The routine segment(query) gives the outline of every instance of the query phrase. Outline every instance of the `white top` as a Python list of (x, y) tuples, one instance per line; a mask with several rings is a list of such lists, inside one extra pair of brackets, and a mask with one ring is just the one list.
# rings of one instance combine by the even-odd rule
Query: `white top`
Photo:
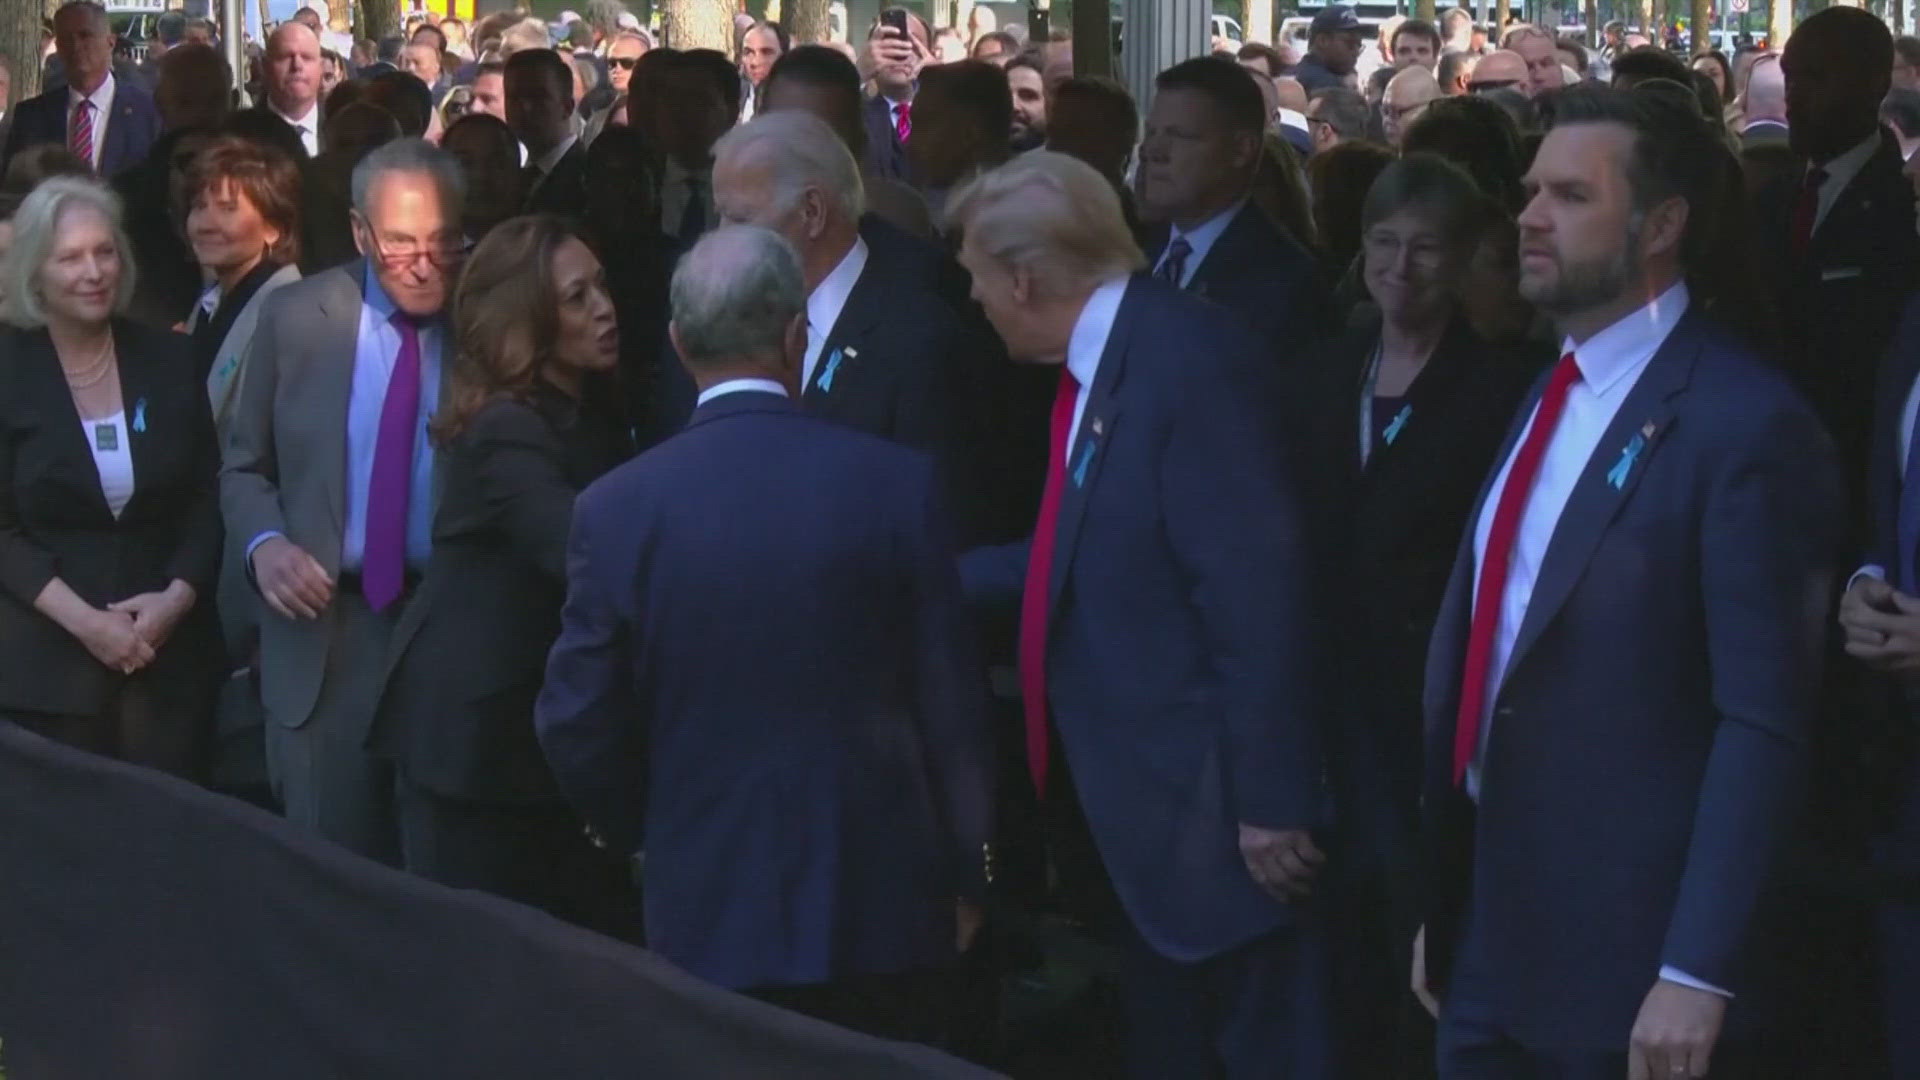
[(320, 116), (319, 102), (315, 100), (303, 116), (297, 118), (280, 111), (277, 107), (269, 106), (270, 110), (296, 129), (309, 157), (317, 157), (321, 151), (318, 127)]
[(107, 417), (82, 420), (83, 430), (96, 465), (103, 494), (116, 520), (133, 495), (135, 488), (134, 470), (130, 450), (130, 434), (123, 410)]
[(760, 392), (776, 394), (782, 397), (789, 397), (788, 392), (784, 386), (774, 380), (748, 377), (727, 380), (716, 384), (701, 392), (697, 398), (696, 407), (703, 406), (716, 398), (727, 394), (739, 392)]
[(1063, 453), (1070, 454), (1079, 430), (1086, 404), (1128, 284), (1127, 277), (1116, 277), (1103, 283), (1095, 289), (1081, 311), (1070, 337), (1065, 365), (1080, 385)]
[(809, 295), (807, 300), (808, 342), (803, 361), (802, 388), (809, 386), (827, 340), (838, 320), (850, 295), (867, 263), (869, 251), (864, 241), (856, 236), (854, 243), (836, 266)]
[(1861, 171), (1879, 148), (1881, 136), (1877, 129), (1875, 133), (1825, 164), (1826, 177), (1820, 189), (1813, 228), (1816, 232), (1845, 189)]
[(84, 95), (69, 87), (66, 122), (69, 144), (72, 134), (75, 108), (82, 99), (92, 103), (92, 142), (90, 163), (98, 173), (101, 168), (101, 156), (105, 143), (105, 137), (115, 95), (115, 82), (114, 77), (110, 71), (91, 95)]
[(1171, 251), (1175, 240), (1184, 238), (1192, 251), (1186, 258), (1181, 280), (1177, 283), (1180, 288), (1186, 288), (1193, 279), (1207, 255), (1233, 219), (1245, 205), (1245, 200), (1241, 200), (1226, 210), (1189, 230), (1183, 230), (1176, 225), (1171, 226), (1167, 244), (1152, 270), (1157, 276)]

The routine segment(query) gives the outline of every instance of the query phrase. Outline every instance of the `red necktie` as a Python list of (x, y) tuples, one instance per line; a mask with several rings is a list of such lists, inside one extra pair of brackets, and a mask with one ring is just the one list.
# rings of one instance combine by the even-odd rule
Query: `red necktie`
[(1049, 756), (1045, 667), (1049, 600), (1058, 515), (1064, 487), (1069, 434), (1080, 385), (1063, 364), (1051, 418), (1048, 466), (1042, 500), (1031, 540), (1029, 560), (1022, 599), (1017, 650), (1024, 715), (1028, 765), (1037, 793), (1044, 795)]
[(1814, 167), (1807, 173), (1796, 205), (1793, 223), (1793, 251), (1795, 255), (1802, 255), (1807, 251), (1817, 222), (1820, 191), (1828, 175), (1822, 168)]
[(74, 105), (70, 130), (70, 151), (89, 166), (94, 166), (92, 106), (91, 100), (83, 99)]
[(902, 102), (896, 106), (895, 118), (897, 140), (904, 145), (909, 139), (911, 132), (911, 102)]
[(1544, 452), (1564, 408), (1571, 387), (1581, 377), (1572, 352), (1560, 360), (1539, 403), (1534, 421), (1512, 464), (1499, 497), (1480, 566), (1456, 724), (1452, 773), (1454, 785), (1460, 784), (1478, 746), (1480, 726), (1485, 709), (1495, 635), (1498, 628), (1514, 543)]

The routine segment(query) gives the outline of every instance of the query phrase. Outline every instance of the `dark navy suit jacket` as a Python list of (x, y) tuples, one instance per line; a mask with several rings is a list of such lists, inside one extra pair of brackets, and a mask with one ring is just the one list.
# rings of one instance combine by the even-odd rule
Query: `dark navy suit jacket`
[[(113, 101), (96, 173), (109, 178), (126, 168), (143, 162), (160, 129), (160, 121), (151, 95), (132, 81), (116, 76)], [(4, 150), (0, 155), (0, 173), (8, 166), (16, 153), (29, 147), (49, 143), (65, 146), (68, 141), (68, 89), (64, 84), (20, 103), (10, 115), (11, 124)]]
[(896, 124), (892, 116), (892, 103), (883, 96), (877, 95), (865, 101), (862, 117), (867, 132), (867, 143), (864, 153), (863, 167), (873, 175), (904, 182), (909, 179), (909, 168), (905, 146), (899, 138)]
[[(1882, 567), (1891, 582), (1899, 583), (1898, 560), (1915, 554), (1898, 552), (1898, 519), (1905, 462), (1900, 453), (1899, 437), (1906, 401), (1920, 372), (1920, 296), (1915, 296), (1904, 308), (1878, 372), (1869, 458), (1868, 496), (1870, 527), (1864, 562)], [(1874, 838), (1875, 864), (1907, 896), (1920, 889), (1920, 753), (1916, 753), (1910, 722), (1916, 711), (1910, 695), (1890, 680), (1879, 681), (1889, 691), (1878, 704), (1885, 704), (1887, 721), (1876, 726), (1882, 752), (1872, 756), (1882, 775), (1855, 778), (1853, 782), (1869, 784), (1880, 826), (1891, 826)]]
[(985, 693), (930, 462), (918, 453), (809, 415), (778, 395), (736, 391), (698, 408), (687, 430), (596, 482), (578, 498), (568, 556), (568, 594), (535, 717), (540, 739), (562, 790), (612, 844), (645, 852), (644, 892), (649, 947), (702, 977), (730, 988), (807, 983), (936, 965), (954, 958), (954, 900), (983, 890), (983, 849), (990, 832), (992, 762)]
[[(1482, 982), (1495, 999), (1474, 1005), (1529, 1047), (1624, 1051), (1639, 1008), (1664, 964), (1735, 993), (1729, 1028), (1758, 1005), (1748, 944), (1776, 858), (1802, 800), (1808, 732), (1817, 700), (1841, 503), (1834, 449), (1813, 413), (1783, 378), (1694, 311), (1685, 315), (1634, 385), (1571, 494), (1543, 559), (1494, 707), (1476, 812), (1451, 782), (1452, 743), (1475, 587), (1473, 531), (1488, 490), (1477, 499), (1436, 624), (1427, 673), (1427, 808), (1438, 854), (1427, 933), (1431, 977), (1443, 987), (1464, 911), (1471, 908)], [(1536, 384), (1491, 471), (1496, 476), (1540, 398)], [(1619, 471), (1632, 438), (1652, 427), (1644, 449)]]
[[(1122, 904), (1145, 942), (1172, 960), (1192, 962), (1219, 954), (1289, 921), (1290, 910), (1254, 884), (1237, 848), (1238, 823), (1289, 829), (1319, 825), (1328, 806), (1309, 678), (1306, 529), (1285, 465), (1276, 415), (1276, 367), (1244, 329), (1169, 286), (1139, 275), (1128, 284), (1082, 415), (1057, 524), (1046, 667), (1049, 706), (1093, 837)], [(981, 600), (1018, 598), (1030, 548), (1024, 543), (972, 551), (962, 565), (970, 594)]]
[[(1298, 356), (1335, 327), (1335, 306), (1315, 259), (1303, 246), (1277, 228), (1258, 207), (1249, 202), (1237, 212), (1190, 277), (1185, 290), (1234, 311), (1262, 340), (1276, 358)], [(1170, 235), (1163, 227), (1149, 253), (1149, 266), (1157, 265)]]

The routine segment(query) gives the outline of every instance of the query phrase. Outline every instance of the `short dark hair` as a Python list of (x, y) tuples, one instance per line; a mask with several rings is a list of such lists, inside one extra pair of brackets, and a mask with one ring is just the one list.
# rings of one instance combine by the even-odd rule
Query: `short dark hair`
[(1436, 78), (1444, 93), (1452, 94), (1451, 87), (1459, 78), (1463, 67), (1474, 62), (1475, 58), (1471, 54), (1460, 51), (1446, 51), (1440, 57), (1437, 65)]
[(1582, 85), (1564, 90), (1555, 96), (1551, 127), (1601, 123), (1621, 125), (1635, 134), (1627, 170), (1635, 208), (1643, 212), (1670, 198), (1682, 198), (1690, 208), (1683, 251), (1683, 262), (1691, 268), (1710, 229), (1703, 226), (1711, 211), (1724, 151), (1688, 94), (1679, 96), (1658, 92), (1631, 92), (1606, 87)]
[(1347, 87), (1325, 87), (1310, 95), (1310, 103), (1321, 103), (1313, 119), (1327, 124), (1343, 138), (1354, 139), (1365, 138), (1368, 132), (1370, 108), (1365, 99), (1359, 92)]
[(1437, 57), (1442, 45), (1442, 36), (1433, 23), (1420, 18), (1408, 18), (1399, 24), (1392, 33), (1389, 42), (1389, 50), (1396, 50), (1400, 37), (1410, 34), (1427, 38), (1433, 45)]
[(508, 81), (538, 75), (554, 80), (554, 85), (560, 87), (563, 95), (570, 98), (573, 92), (574, 72), (569, 62), (552, 49), (521, 49), (514, 52), (503, 62), (502, 71)]
[(729, 117), (737, 117), (740, 113), (742, 102), (742, 85), (738, 67), (725, 54), (713, 49), (693, 49), (681, 54), (688, 70), (700, 70), (713, 80), (727, 106)]
[(1235, 62), (1211, 55), (1181, 62), (1161, 72), (1155, 80), (1156, 91), (1192, 90), (1209, 98), (1220, 118), (1232, 128), (1257, 135), (1264, 132), (1267, 122), (1265, 99), (1250, 73)]
[(1894, 87), (1883, 101), (1879, 114), (1882, 121), (1896, 128), (1900, 134), (1908, 138), (1920, 137), (1920, 91)]
[(1654, 79), (1667, 79), (1685, 85), (1690, 85), (1689, 67), (1686, 63), (1664, 49), (1650, 45), (1631, 50), (1616, 58), (1612, 66), (1612, 81), (1617, 88), (1623, 79), (1638, 82)]
[(1446, 243), (1460, 248), (1475, 238), (1478, 216), (1486, 204), (1483, 194), (1472, 178), (1454, 163), (1434, 153), (1410, 153), (1383, 170), (1368, 189), (1361, 211), (1361, 227), (1363, 231), (1406, 209), (1432, 214)]
[(403, 135), (410, 137), (423, 137), (431, 122), (433, 105), (432, 92), (423, 80), (407, 72), (395, 71), (383, 71), (367, 81), (364, 100), (387, 111), (400, 125)]
[(447, 41), (445, 33), (435, 24), (422, 22), (413, 30), (409, 42), (418, 42), (422, 35), (430, 33), (438, 39), (437, 50), (445, 52)]
[(1518, 212), (1522, 199), (1521, 133), (1508, 111), (1480, 96), (1465, 95), (1437, 99), (1403, 133), (1401, 150), (1406, 154), (1432, 153), (1449, 160), (1466, 170), (1485, 195), (1509, 212)]
[(848, 123), (832, 125), (858, 160), (865, 148), (866, 137), (864, 124), (857, 121), (863, 100), (862, 79), (854, 62), (835, 49), (823, 45), (804, 44), (784, 53), (774, 63), (761, 90), (763, 100), (777, 81), (785, 81), (834, 93), (840, 96)]
[(1261, 42), (1245, 42), (1237, 52), (1236, 59), (1242, 61), (1256, 59), (1266, 62), (1268, 76), (1277, 76), (1283, 73), (1286, 66), (1283, 56), (1273, 47)]
[(1003, 70), (1010, 72), (1016, 68), (1027, 68), (1033, 70), (1041, 76), (1044, 85), (1046, 75), (1045, 56), (1037, 50), (1027, 50), (1014, 56), (1003, 65)]
[(154, 37), (163, 44), (169, 46), (177, 44), (184, 39), (188, 19), (182, 11), (170, 10), (162, 13), (155, 20)]
[(1013, 120), (1011, 94), (1003, 68), (986, 61), (964, 60), (930, 67), (923, 72), (921, 78), (923, 90), (930, 79), (946, 84), (948, 100), (960, 105), (980, 124), (984, 133), (998, 133), (1003, 142)]
[(301, 193), (301, 170), (293, 158), (267, 144), (231, 135), (220, 137), (199, 152), (187, 170), (183, 193), (188, 207), (203, 189), (226, 182), (245, 195), (265, 222), (278, 230), (281, 236), (267, 255), (282, 265), (297, 263), (300, 257)]
[(970, 55), (986, 42), (991, 41), (1001, 45), (1003, 55), (1011, 56), (1018, 53), (1021, 47), (1018, 39), (1008, 32), (995, 30), (981, 35), (973, 44)]
[(407, 42), (406, 38), (397, 34), (390, 34), (379, 39), (376, 48), (376, 59), (381, 62), (396, 63)]

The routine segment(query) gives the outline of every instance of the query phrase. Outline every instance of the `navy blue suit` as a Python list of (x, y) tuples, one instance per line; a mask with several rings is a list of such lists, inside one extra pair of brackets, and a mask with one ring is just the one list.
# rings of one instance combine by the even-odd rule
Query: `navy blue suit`
[[(126, 168), (142, 163), (160, 130), (160, 120), (151, 95), (132, 81), (116, 76), (111, 111), (95, 172), (108, 179)], [(22, 102), (8, 115), (11, 124), (0, 160), (1, 174), (19, 151), (49, 142), (64, 147), (68, 144), (69, 89), (64, 84)]]
[(916, 452), (805, 414), (773, 393), (733, 392), (697, 409), (687, 430), (592, 484), (576, 502), (561, 631), (536, 708), (537, 731), (560, 788), (609, 843), (645, 853), (644, 913), (650, 947), (699, 976), (732, 989), (794, 985), (937, 966), (954, 960), (954, 899), (981, 893), (992, 796), (985, 691), (938, 502), (933, 465)]
[[(1546, 550), (1493, 707), (1477, 807), (1452, 783), (1452, 747), (1475, 588), (1474, 528), (1492, 481), (1477, 499), (1434, 630), (1423, 706), (1428, 730), (1426, 797), (1436, 873), (1427, 921), (1429, 974), (1443, 994), (1442, 1076), (1532, 1075), (1528, 1065), (1493, 1066), (1485, 1055), (1507, 1053), (1558, 1062), (1571, 1075), (1618, 1074), (1638, 1011), (1664, 965), (1734, 993), (1723, 1041), (1737, 1043), (1750, 1032), (1766, 998), (1754, 943), (1768, 917), (1762, 899), (1801, 801), (1842, 505), (1834, 449), (1811, 410), (1780, 376), (1693, 310), (1683, 317), (1634, 384), (1571, 493)], [(1493, 467), (1497, 476), (1542, 392), (1536, 385)], [(1651, 427), (1644, 450), (1628, 460), (1625, 447)]]
[[(1335, 305), (1314, 257), (1299, 243), (1276, 227), (1257, 206), (1249, 202), (1236, 213), (1189, 278), (1185, 290), (1232, 310), (1263, 340), (1275, 358), (1297, 356), (1335, 327)], [(1148, 253), (1150, 266), (1158, 265), (1170, 235), (1163, 227)]]
[[(1074, 463), (1057, 518), (1046, 663), (1049, 712), (1102, 863), (1139, 944), (1162, 962), (1189, 968), (1243, 951), (1284, 928), (1292, 946), (1310, 935), (1302, 910), (1273, 899), (1253, 881), (1237, 847), (1238, 825), (1301, 829), (1321, 825), (1328, 805), (1310, 678), (1305, 524), (1285, 467), (1276, 414), (1277, 367), (1244, 329), (1172, 287), (1139, 275), (1127, 285), (1067, 460)], [(1257, 996), (1278, 1014), (1255, 1016), (1257, 1048), (1213, 1026), (1199, 1052), (1225, 1058), (1231, 1076), (1255, 1067), (1316, 1076), (1317, 1003), (1254, 986), (1252, 976), (1207, 1004), (1163, 1000), (1153, 1020), (1212, 1009), (1227, 1013)], [(970, 595), (982, 600), (1014, 600), (1023, 588), (1029, 543), (973, 551), (962, 564)], [(1144, 1061), (1136, 1044), (1135, 1066), (1144, 1075), (1201, 1075), (1196, 1060)], [(1141, 1027), (1139, 995), (1157, 987), (1133, 986), (1130, 1024)], [(1295, 1023), (1306, 1029), (1295, 1043), (1284, 1028)]]

